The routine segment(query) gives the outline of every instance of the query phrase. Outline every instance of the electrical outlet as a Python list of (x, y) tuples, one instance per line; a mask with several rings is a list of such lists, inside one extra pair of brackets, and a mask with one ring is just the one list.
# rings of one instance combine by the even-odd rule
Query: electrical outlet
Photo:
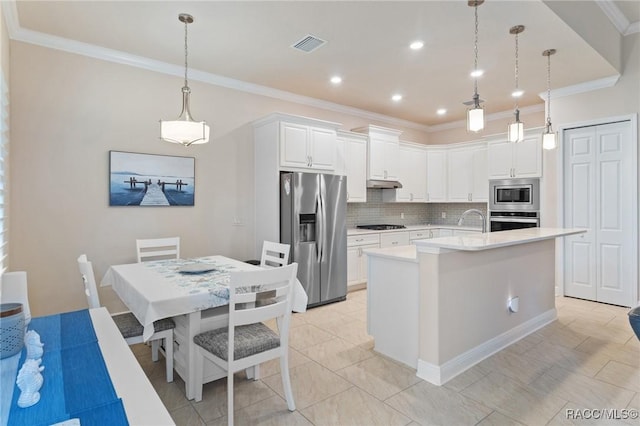
[(405, 217), (404, 213), (401, 213), (400, 216), (401, 219), (405, 219)]
[(446, 219), (446, 212), (442, 212), (441, 214), (441, 218), (444, 219)]

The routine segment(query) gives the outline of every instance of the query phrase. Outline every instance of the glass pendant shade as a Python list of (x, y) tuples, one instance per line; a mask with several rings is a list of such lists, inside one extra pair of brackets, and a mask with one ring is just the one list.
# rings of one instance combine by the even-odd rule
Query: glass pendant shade
[(508, 125), (508, 140), (511, 142), (521, 142), (524, 138), (524, 125), (521, 121), (517, 121)]
[(190, 89), (186, 86), (182, 88), (183, 96), (183, 105), (181, 114), (176, 120), (170, 121), (159, 120), (161, 124), (160, 131), (160, 138), (168, 142), (181, 144), (187, 146), (194, 144), (201, 144), (209, 142), (209, 134), (210, 130), (208, 125), (204, 121), (200, 122), (193, 120), (190, 113), (189, 103)]
[(550, 150), (557, 148), (557, 140), (556, 133), (552, 129), (550, 118), (548, 118), (545, 128), (545, 130), (542, 135), (542, 139), (543, 149)]
[(481, 106), (477, 105), (467, 111), (467, 125), (468, 131), (478, 132), (484, 129), (485, 122), (484, 115), (484, 110)]

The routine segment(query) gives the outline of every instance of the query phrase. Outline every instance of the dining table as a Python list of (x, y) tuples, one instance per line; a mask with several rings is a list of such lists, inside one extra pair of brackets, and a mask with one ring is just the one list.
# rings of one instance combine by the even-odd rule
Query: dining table
[[(195, 398), (195, 378), (196, 346), (192, 338), (201, 332), (228, 326), (228, 313), (230, 272), (258, 270), (262, 267), (220, 255), (212, 255), (198, 258), (161, 260), (110, 266), (101, 280), (101, 286), (110, 286), (143, 326), (143, 340), (147, 341), (153, 334), (153, 323), (158, 320), (171, 317), (176, 325), (174, 332), (174, 369), (184, 381), (187, 399)], [(305, 312), (307, 305), (308, 297), (301, 283), (296, 279), (294, 285), (292, 299), (292, 311), (297, 312)], [(203, 375), (203, 384), (226, 376), (226, 371), (205, 360)]]

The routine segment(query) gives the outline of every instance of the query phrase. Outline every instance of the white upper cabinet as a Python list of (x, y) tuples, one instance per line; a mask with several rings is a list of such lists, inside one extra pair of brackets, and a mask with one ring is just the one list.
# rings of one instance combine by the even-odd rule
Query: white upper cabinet
[(342, 153), (342, 160), (337, 163), (341, 165), (340, 170), (335, 171), (347, 176), (347, 202), (366, 202), (366, 185), (367, 175), (366, 171), (367, 157), (367, 137), (361, 134), (350, 132), (338, 131), (338, 132), (339, 157)]
[(538, 132), (525, 132), (525, 139), (521, 142), (513, 143), (503, 140), (494, 140), (488, 142), (488, 156), (489, 178), (494, 179), (536, 177), (542, 177), (542, 153), (541, 138)]
[(336, 166), (336, 131), (333, 129), (328, 129), (295, 123), (280, 122), (280, 167), (286, 167), (323, 170), (334, 170)]
[(450, 149), (448, 153), (448, 201), (471, 202), (487, 202), (488, 196), (487, 145), (483, 145), (469, 146)]
[(421, 202), (423, 203), (427, 201), (427, 156), (426, 147), (415, 144), (400, 143), (398, 153), (398, 163), (400, 166), (398, 172), (398, 179), (402, 185), (402, 188), (394, 189), (383, 189), (383, 201), (388, 202)]
[(447, 201), (447, 149), (435, 149), (427, 148), (427, 202), (442, 202)]
[(398, 175), (399, 136), (402, 132), (395, 130), (371, 125), (366, 127), (355, 129), (352, 130), (361, 133), (365, 133), (369, 135), (368, 148), (368, 179), (377, 180), (399, 180)]

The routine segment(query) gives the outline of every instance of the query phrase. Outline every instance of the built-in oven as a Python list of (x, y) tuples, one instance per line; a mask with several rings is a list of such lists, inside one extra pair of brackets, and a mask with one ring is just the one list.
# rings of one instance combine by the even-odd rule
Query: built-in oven
[(540, 199), (539, 190), (540, 186), (538, 178), (526, 178), (521, 179), (512, 179), (490, 180), (489, 211), (540, 211)]
[(512, 179), (490, 180), (489, 209), (490, 232), (527, 228), (540, 227), (540, 184), (538, 178), (521, 178), (519, 179)]
[(540, 225), (539, 211), (490, 211), (490, 231), (492, 232), (528, 228), (539, 227)]

